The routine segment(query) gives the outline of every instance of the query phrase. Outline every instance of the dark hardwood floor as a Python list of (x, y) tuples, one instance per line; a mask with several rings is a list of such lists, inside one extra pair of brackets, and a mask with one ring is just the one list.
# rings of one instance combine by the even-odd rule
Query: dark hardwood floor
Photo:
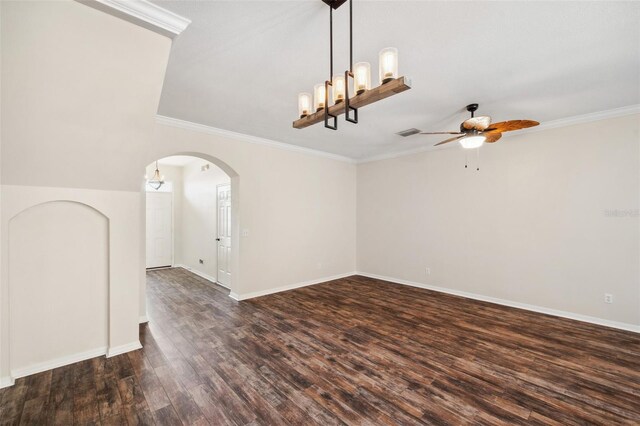
[(17, 380), (15, 386), (0, 391), (0, 419), (2, 424), (237, 424), (241, 425), (426, 424), (556, 424), (640, 424), (640, 335), (360, 277), (354, 277), (238, 303), (228, 297), (228, 291), (179, 268), (148, 272), (149, 325), (141, 326), (141, 340), (145, 349), (107, 359), (100, 357)]

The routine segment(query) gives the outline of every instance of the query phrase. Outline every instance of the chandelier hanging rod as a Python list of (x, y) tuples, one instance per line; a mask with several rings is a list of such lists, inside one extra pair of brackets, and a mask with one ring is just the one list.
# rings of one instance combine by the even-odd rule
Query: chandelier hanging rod
[[(325, 88), (324, 93), (325, 99), (324, 106), (324, 127), (333, 130), (337, 130), (337, 115), (330, 114), (329, 107), (329, 87), (333, 87), (332, 78), (333, 80), (333, 7), (329, 7), (330, 15), (330, 71), (328, 80), (325, 81)], [(329, 120), (330, 116), (333, 120), (333, 125), (329, 124)]]

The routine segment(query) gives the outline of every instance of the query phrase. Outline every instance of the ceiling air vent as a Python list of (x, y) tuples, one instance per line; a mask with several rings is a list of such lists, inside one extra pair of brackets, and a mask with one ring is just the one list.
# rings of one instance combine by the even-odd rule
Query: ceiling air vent
[(411, 129), (404, 130), (396, 133), (398, 135), (403, 136), (401, 137), (406, 137), (420, 133), (420, 130), (415, 128), (411, 128)]

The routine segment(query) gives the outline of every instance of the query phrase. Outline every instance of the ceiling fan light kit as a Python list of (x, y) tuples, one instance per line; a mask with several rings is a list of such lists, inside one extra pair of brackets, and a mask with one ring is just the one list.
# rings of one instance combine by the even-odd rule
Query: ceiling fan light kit
[[(353, 60), (353, 2), (349, 0), (349, 38), (350, 68), (342, 74), (333, 75), (333, 10), (338, 8), (348, 0), (321, 0), (329, 6), (330, 16), (330, 66), (329, 79), (323, 83), (315, 84), (313, 92), (313, 110), (311, 110), (311, 102), (310, 95), (305, 92), (298, 94), (298, 114), (300, 118), (292, 123), (294, 128), (301, 129), (324, 121), (325, 128), (337, 130), (337, 117), (344, 113), (346, 121), (357, 124), (359, 108), (410, 89), (410, 79), (398, 76), (398, 50), (393, 47), (383, 48), (379, 54), (379, 85), (372, 89), (371, 66), (369, 62), (359, 62), (354, 65)], [(356, 94), (350, 96), (350, 85)]]
[(468, 136), (461, 139), (460, 138), (460, 143), (463, 148), (467, 149), (471, 149), (478, 148), (483, 145), (486, 139), (486, 137), (481, 135), (476, 135), (474, 136)]
[[(478, 148), (483, 145), (486, 139), (475, 127), (487, 125), (490, 123), (490, 117), (474, 117), (475, 112), (479, 106), (478, 104), (469, 104), (466, 108), (471, 114), (471, 118), (460, 125), (460, 131), (465, 132), (466, 136), (458, 140), (464, 149), (471, 149)], [(469, 130), (469, 132), (465, 131)]]
[[(462, 147), (466, 149), (472, 149), (481, 147), (485, 143), (495, 143), (502, 137), (502, 133), (531, 127), (539, 125), (539, 122), (531, 120), (513, 120), (495, 123), (491, 123), (491, 117), (487, 116), (475, 116), (475, 112), (479, 106), (477, 103), (466, 105), (466, 110), (471, 113), (471, 117), (461, 123), (459, 132), (420, 132), (420, 134), (432, 135), (441, 134), (456, 135), (434, 145), (437, 146), (456, 141), (459, 141)], [(409, 129), (396, 134), (403, 136), (409, 136), (415, 134), (417, 129)]]

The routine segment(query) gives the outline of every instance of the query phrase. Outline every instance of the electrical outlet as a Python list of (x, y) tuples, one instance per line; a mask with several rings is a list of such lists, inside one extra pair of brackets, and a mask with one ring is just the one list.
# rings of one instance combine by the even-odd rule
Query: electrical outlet
[(204, 264), (204, 260), (203, 259), (199, 259), (199, 264)]
[(426, 267), (426, 275), (431, 275), (431, 271), (429, 267)]
[(604, 296), (604, 299), (605, 303), (610, 304), (614, 303), (613, 302), (613, 295), (611, 294), (606, 293)]
[(243, 229), (242, 232), (242, 236), (244, 237), (248, 237), (249, 235), (249, 229)]
[(320, 270), (323, 268), (323, 264), (320, 262), (318, 262), (317, 265), (317, 269)]

